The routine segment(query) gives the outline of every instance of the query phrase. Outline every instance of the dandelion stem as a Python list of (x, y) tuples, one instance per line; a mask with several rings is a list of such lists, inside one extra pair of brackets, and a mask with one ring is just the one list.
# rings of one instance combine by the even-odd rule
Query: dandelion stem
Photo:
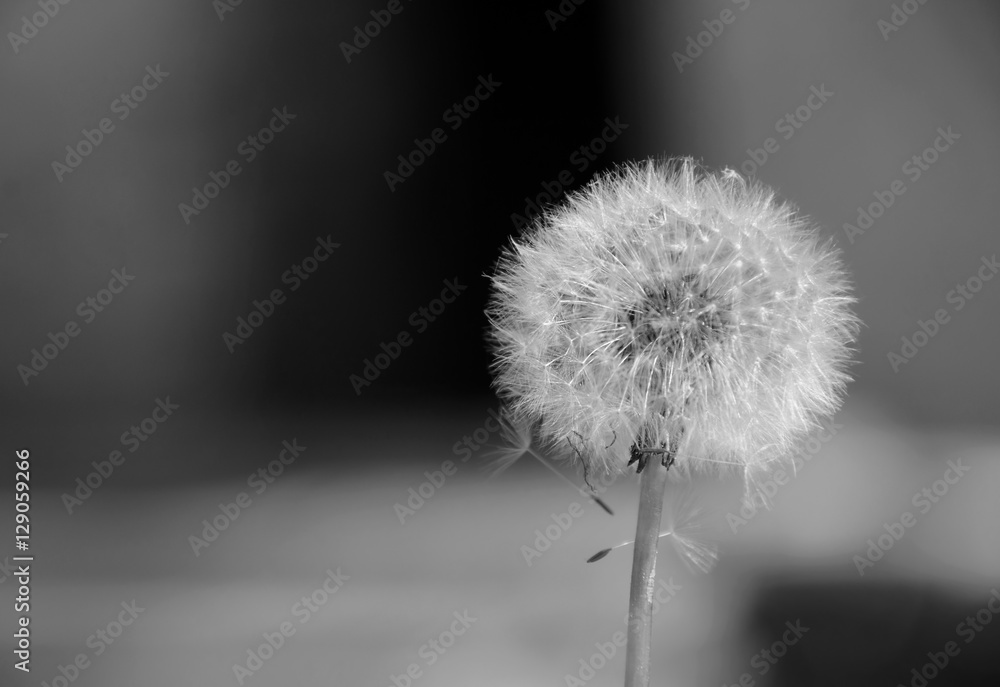
[(652, 606), (655, 577), (655, 567), (663, 504), (668, 469), (656, 455), (648, 463), (640, 476), (640, 496), (631, 579), (627, 638), (625, 687), (648, 687), (650, 679), (651, 636), (652, 630)]

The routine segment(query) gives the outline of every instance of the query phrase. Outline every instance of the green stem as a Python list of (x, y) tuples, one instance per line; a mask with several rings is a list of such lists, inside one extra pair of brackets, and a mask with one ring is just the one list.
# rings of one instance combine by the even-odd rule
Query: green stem
[(652, 607), (655, 578), (655, 567), (663, 504), (668, 469), (662, 465), (661, 456), (653, 453), (650, 457), (640, 477), (640, 496), (631, 580), (626, 658), (625, 687), (648, 687), (650, 679), (651, 636), (652, 630)]

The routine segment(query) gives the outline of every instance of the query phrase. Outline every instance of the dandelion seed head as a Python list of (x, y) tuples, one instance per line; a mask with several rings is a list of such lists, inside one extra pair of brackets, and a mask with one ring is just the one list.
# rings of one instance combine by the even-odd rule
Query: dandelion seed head
[(539, 437), (566, 446), (592, 469), (623, 473), (628, 462), (630, 445), (659, 448), (680, 437), (676, 461), (682, 471), (730, 466), (750, 470), (782, 458), (826, 415), (837, 410), (848, 378), (846, 370), (858, 324), (849, 307), (853, 300), (835, 247), (819, 241), (818, 231), (789, 204), (776, 201), (772, 191), (729, 170), (717, 175), (700, 169), (691, 159), (631, 164), (599, 177), (540, 219), (526, 235), (513, 241), (497, 263), (489, 311), (495, 355), (495, 387), (517, 417), (537, 420)]

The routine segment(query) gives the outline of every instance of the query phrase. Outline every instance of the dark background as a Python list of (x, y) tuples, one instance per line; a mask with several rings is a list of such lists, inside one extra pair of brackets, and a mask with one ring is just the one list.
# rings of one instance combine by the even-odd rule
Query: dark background
[[(400, 394), (486, 394), (489, 386), (483, 310), (490, 267), (514, 228), (509, 216), (568, 164), (570, 153), (602, 131), (604, 118), (618, 114), (610, 95), (613, 76), (608, 8), (583, 6), (572, 17), (572, 30), (552, 31), (538, 8), (497, 8), (403, 2), (404, 11), (348, 64), (338, 46), (367, 15), (369, 7), (318, 3), (242, 5), (219, 23), (207, 2), (158, 9), (156, 25), (148, 7), (121, 4), (106, 20), (119, 26), (115, 53), (54, 22), (42, 30), (79, 44), (51, 47), (66, 59), (58, 74), (49, 73), (54, 57), (13, 73), (51, 98), (55, 131), (33, 131), (40, 138), (73, 141), (80, 124), (93, 126), (121, 85), (138, 79), (122, 53), (135, 53), (142, 64), (159, 62), (172, 74), (78, 171), (55, 184), (49, 162), (58, 145), (21, 166), (3, 182), (15, 229), (6, 245), (10, 270), (33, 253), (46, 269), (24, 275), (38, 281), (26, 284), (5, 273), (22, 297), (7, 300), (22, 322), (7, 345), (15, 362), (64, 317), (56, 306), (64, 290), (63, 311), (71, 314), (76, 283), (86, 292), (100, 286), (104, 268), (127, 264), (156, 305), (107, 315), (109, 329), (120, 323), (119, 350), (93, 351), (98, 367), (57, 372), (63, 384), (40, 377), (25, 390), (16, 374), (4, 390), (20, 406), (69, 396), (117, 398), (125, 388), (169, 386), (217, 400), (260, 406), (373, 403)], [(317, 235), (329, 235), (342, 247), (234, 356), (228, 353), (220, 335), (277, 285), (284, 270), (308, 255)], [(407, 324), (409, 314), (439, 294), (444, 279), (457, 277), (469, 290), (426, 333), (359, 401), (347, 379)], [(175, 208), (233, 155), (237, 143), (268, 121), (273, 107), (286, 106), (298, 118), (188, 227)], [(438, 126), (449, 138), (393, 193), (382, 176)], [(503, 84), (457, 131), (442, 121), (442, 112), (472, 93), (482, 75)], [(11, 124), (41, 114), (43, 104), (22, 98), (6, 107)], [(59, 215), (75, 211), (67, 197), (87, 188), (90, 214), (59, 223)], [(573, 186), (625, 158), (620, 150), (607, 151)], [(79, 96), (81, 78), (108, 88)], [(97, 66), (121, 75), (94, 77)], [(32, 59), (33, 43), (18, 58)], [(81, 60), (79, 50), (98, 53)], [(137, 145), (117, 144), (129, 136)]]
[[(1000, 280), (991, 281), (957, 313), (945, 297), (997, 252), (996, 192), (1000, 178), (999, 7), (983, 0), (926, 3), (890, 34), (878, 28), (900, 2), (776, 0), (499, 5), (400, 0), (403, 10), (348, 63), (340, 46), (386, 4), (245, 1), (220, 17), (210, 0), (70, 2), (14, 52), (9, 37), (39, 5), (18, 0), (0, 8), (0, 199), (1, 449), (31, 448), (38, 632), (36, 684), (52, 678), (123, 599), (145, 598), (148, 618), (76, 684), (234, 684), (231, 666), (334, 566), (354, 576), (337, 603), (247, 684), (389, 684), (457, 609), (478, 609), (485, 619), (424, 684), (557, 684), (616, 629), (627, 600), (628, 553), (595, 567), (580, 564), (594, 550), (632, 537), (635, 485), (625, 477), (611, 491), (614, 519), (595, 509), (535, 566), (526, 566), (521, 549), (578, 495), (532, 460), (488, 481), (485, 446), (404, 525), (394, 511), (495, 409), (485, 335), (489, 273), (530, 199), (567, 169), (575, 191), (597, 174), (631, 160), (689, 154), (713, 168), (739, 167), (770, 135), (781, 145), (755, 175), (810, 216), (841, 248), (855, 284), (862, 330), (842, 429), (767, 512), (736, 532), (724, 517), (739, 512), (740, 479), (697, 481), (724, 542), (722, 564), (709, 576), (693, 576), (665, 554), (658, 574), (676, 577), (685, 591), (656, 622), (660, 643), (653, 672), (669, 684), (732, 684), (794, 614), (809, 613), (817, 631), (769, 678), (803, 684), (837, 668), (853, 681), (905, 682), (919, 659), (948, 639), (963, 616), (982, 607), (1000, 576), (997, 407)], [(188, 540), (294, 437), (309, 448), (207, 552), (194, 556)], [(914, 493), (940, 479), (950, 460), (964, 460), (975, 469), (865, 576), (852, 560), (909, 508)], [(849, 242), (844, 227), (949, 125), (962, 137), (867, 230)], [(136, 279), (26, 386), (18, 370), (121, 268)], [(71, 514), (64, 497), (121, 443), (119, 437), (167, 397), (181, 407)], [(233, 157), (244, 169), (188, 226), (177, 209)], [(109, 115), (116, 129), (60, 183), (51, 164)], [(994, 679), (985, 636), (933, 684)], [(277, 286), (288, 298), (231, 354), (222, 338)], [(244, 163), (235, 148), (283, 107), (297, 117), (251, 163)], [(414, 341), (359, 396), (349, 380), (404, 330)], [(311, 253), (318, 235), (341, 245), (308, 281), (291, 293), (280, 276)], [(393, 191), (383, 176), (438, 126), (448, 138)], [(887, 358), (941, 307), (952, 319), (897, 372)], [(109, 106), (157, 63), (169, 76), (122, 122)], [(407, 321), (452, 279), (468, 288), (421, 334)], [(775, 133), (775, 123), (822, 86), (835, 94), (786, 140)], [(455, 131), (441, 117), (489, 76), (502, 85)], [(674, 57), (727, 8), (736, 18), (680, 71)], [(601, 134), (607, 117), (628, 127), (581, 172), (570, 156)], [(592, 683), (620, 685), (621, 656)], [(4, 680), (29, 683), (4, 663)]]

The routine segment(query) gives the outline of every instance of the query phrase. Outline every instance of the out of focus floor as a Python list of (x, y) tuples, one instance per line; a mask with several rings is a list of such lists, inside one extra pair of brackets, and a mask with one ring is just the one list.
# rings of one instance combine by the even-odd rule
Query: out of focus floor
[[(460, 416), (410, 442), (388, 430), (361, 459), (370, 468), (343, 474), (324, 468), (323, 455), (338, 451), (337, 441), (313, 441), (303, 456), (257, 495), (245, 475), (196, 487), (103, 487), (70, 517), (62, 506), (60, 490), (34, 491), (33, 668), (29, 679), (11, 667), (9, 611), (5, 611), (3, 684), (170, 687), (189, 685), (428, 687), (466, 686), (621, 685), (624, 659), (612, 640), (624, 628), (631, 550), (623, 549), (592, 565), (583, 561), (598, 549), (631, 538), (635, 520), (635, 482), (623, 478), (604, 495), (616, 514), (609, 516), (528, 457), (492, 480), (480, 453), (463, 463), (451, 446), (483, 424)], [(897, 428), (867, 406), (843, 411), (834, 438), (807, 457), (797, 474), (776, 492), (772, 511), (740, 514), (738, 480), (697, 482), (697, 496), (708, 511), (722, 555), (710, 574), (690, 574), (670, 548), (662, 547), (657, 571), (666, 601), (655, 617), (655, 685), (736, 685), (745, 673), (754, 684), (869, 684), (909, 684), (918, 659), (955, 639), (962, 650), (931, 684), (997, 684), (999, 620), (966, 643), (955, 631), (963, 617), (985, 606), (1000, 583), (1000, 438), (971, 432), (928, 434)], [(857, 560), (904, 512), (912, 512), (915, 523), (860, 575)], [(252, 499), (209, 545), (194, 553), (191, 541), (243, 491)], [(295, 631), (241, 683), (233, 670), (284, 624)], [(762, 673), (760, 653), (780, 638), (784, 623), (798, 620), (811, 629)], [(949, 459), (970, 468), (924, 513), (912, 497), (943, 478)], [(108, 645), (94, 633), (115, 621), (132, 600), (142, 612)], [(407, 499), (448, 459), (457, 469), (420, 502)], [(80, 653), (90, 661), (70, 682), (59, 677)], [(6, 609), (15, 589), (10, 577), (0, 584)], [(324, 602), (307, 611), (299, 601), (305, 594)], [(333, 571), (335, 593), (318, 592)]]

